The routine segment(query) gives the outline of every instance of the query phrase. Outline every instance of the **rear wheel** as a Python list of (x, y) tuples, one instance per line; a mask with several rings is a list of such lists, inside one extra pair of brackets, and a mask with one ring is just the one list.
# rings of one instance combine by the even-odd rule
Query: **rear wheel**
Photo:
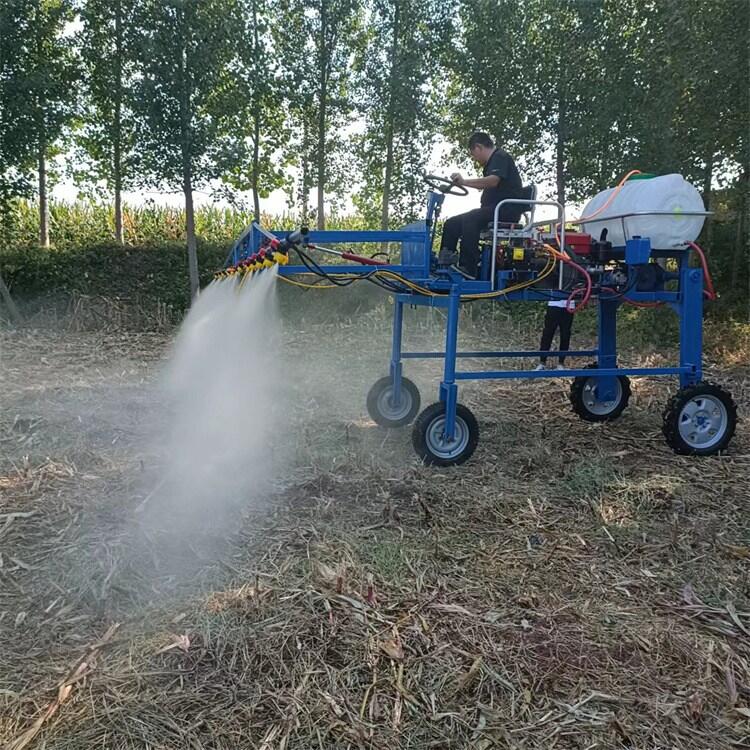
[(371, 418), (380, 426), (392, 428), (408, 425), (413, 421), (420, 408), (420, 396), (417, 386), (407, 378), (401, 377), (400, 397), (397, 403), (393, 397), (393, 380), (389, 375), (375, 382), (368, 393), (367, 400), (367, 409)]
[(475, 415), (465, 406), (457, 403), (454, 436), (449, 441), (445, 435), (446, 408), (444, 402), (438, 402), (427, 407), (419, 416), (415, 422), (412, 434), (413, 445), (420, 458), (428, 465), (445, 466), (459, 465), (470, 458), (477, 446), (479, 435), (479, 430)]
[[(596, 422), (611, 421), (619, 417), (627, 406), (631, 395), (630, 380), (624, 375), (616, 377), (613, 397), (606, 399), (600, 398), (599, 384), (600, 378), (593, 376), (579, 376), (574, 379), (570, 391), (570, 399), (574, 412), (585, 421)], [(589, 364), (588, 369), (597, 369), (597, 364)]]
[(667, 443), (676, 453), (686, 455), (711, 455), (723, 451), (732, 439), (736, 428), (737, 418), (736, 406), (730, 394), (720, 387), (710, 383), (703, 382), (681, 389), (669, 402), (663, 414), (663, 431)]

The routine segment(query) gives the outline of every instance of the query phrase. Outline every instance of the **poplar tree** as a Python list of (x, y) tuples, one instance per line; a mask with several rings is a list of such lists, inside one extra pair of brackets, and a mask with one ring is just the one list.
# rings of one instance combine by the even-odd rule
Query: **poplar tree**
[(23, 192), (30, 187), (29, 175), (35, 170), (39, 210), (39, 245), (49, 247), (48, 160), (56, 154), (60, 141), (75, 112), (78, 69), (72, 39), (66, 33), (66, 24), (73, 19), (72, 4), (67, 0), (5, 0), (0, 7), (0, 179), (6, 194)]
[(131, 184), (134, 173), (134, 152), (135, 130), (132, 95), (132, 84), (136, 70), (136, 64), (133, 58), (134, 35), (137, 31), (133, 26), (136, 0), (84, 0), (80, 10), (82, 29), (79, 40), (84, 68), (85, 116), (76, 137), (79, 148), (76, 176), (79, 182), (102, 182), (114, 198), (114, 218), (115, 238), (118, 244), (124, 243), (122, 191)]
[(187, 248), (191, 296), (196, 297), (199, 287), (194, 202), (194, 190), (221, 175), (232, 140), (231, 123), (237, 108), (236, 78), (232, 66), (236, 59), (236, 45), (242, 43), (237, 1), (229, 0), (141, 0), (137, 14), (140, 64), (134, 99), (138, 128), (139, 172), (143, 178), (168, 188), (178, 187), (184, 193)]

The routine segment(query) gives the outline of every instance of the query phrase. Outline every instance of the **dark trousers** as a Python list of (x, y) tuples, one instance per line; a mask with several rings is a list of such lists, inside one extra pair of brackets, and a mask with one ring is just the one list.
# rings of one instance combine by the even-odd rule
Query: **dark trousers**
[[(559, 352), (569, 351), (573, 318), (573, 314), (568, 312), (566, 308), (547, 306), (540, 346), (540, 351), (549, 351), (556, 331), (559, 327)], [(563, 364), (565, 358), (562, 354), (559, 358), (560, 364)], [(547, 357), (541, 356), (541, 363), (545, 365)]]
[(454, 216), (446, 220), (443, 227), (441, 250), (452, 253), (456, 252), (459, 239), (461, 240), (460, 267), (472, 276), (476, 276), (479, 263), (479, 237), (481, 232), (493, 220), (494, 210), (493, 206), (484, 206), (466, 213)]

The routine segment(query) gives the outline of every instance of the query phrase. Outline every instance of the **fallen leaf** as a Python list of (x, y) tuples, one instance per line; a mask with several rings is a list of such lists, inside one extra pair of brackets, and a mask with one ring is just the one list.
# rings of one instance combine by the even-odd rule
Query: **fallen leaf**
[(729, 698), (729, 706), (735, 706), (738, 696), (737, 688), (732, 666), (731, 661), (728, 661), (725, 667), (725, 675)]
[(392, 638), (379, 643), (379, 647), (392, 659), (399, 661), (403, 660), (405, 655), (403, 647), (400, 642)]
[(724, 543), (722, 546), (730, 555), (739, 559), (750, 559), (750, 547), (745, 546), (733, 545)]
[(737, 626), (745, 635), (750, 636), (750, 633), (744, 625), (737, 614), (735, 606), (730, 602), (725, 607), (727, 612), (732, 620)]
[(431, 605), (431, 608), (437, 610), (444, 612), (457, 614), (461, 614), (473, 617), (473, 613), (468, 610), (460, 605), (450, 604), (443, 604), (437, 603)]
[(320, 582), (332, 588), (336, 586), (339, 575), (335, 569), (328, 565), (317, 560), (314, 564), (314, 577)]
[(184, 652), (187, 653), (190, 647), (190, 640), (187, 634), (182, 635), (172, 635), (172, 643), (171, 643), (157, 651), (156, 654), (157, 655), (167, 652), (176, 648), (178, 648)]
[(476, 676), (480, 671), (483, 664), (483, 660), (481, 656), (477, 656), (468, 671), (459, 678), (457, 688), (460, 691), (465, 689), (472, 684)]
[(688, 699), (686, 707), (689, 716), (693, 721), (697, 721), (702, 715), (704, 704), (704, 699), (699, 693), (695, 692)]

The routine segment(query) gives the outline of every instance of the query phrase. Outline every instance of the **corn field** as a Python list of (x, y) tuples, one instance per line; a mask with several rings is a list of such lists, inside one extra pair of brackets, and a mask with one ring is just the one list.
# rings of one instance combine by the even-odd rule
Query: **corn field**
[[(114, 209), (112, 204), (81, 201), (71, 202), (56, 201), (50, 204), (50, 236), (52, 245), (57, 249), (66, 250), (111, 243), (115, 238)], [(146, 245), (185, 240), (185, 213), (182, 208), (153, 204), (139, 206), (125, 205), (123, 213), (125, 243), (129, 245)], [(230, 243), (253, 219), (252, 212), (217, 206), (204, 206), (195, 208), (196, 234), (206, 242), (214, 244)], [(20, 200), (13, 203), (0, 226), (0, 241), (3, 245), (29, 246), (38, 243), (39, 225), (38, 208), (35, 203)], [(291, 228), (298, 225), (299, 219), (290, 213), (274, 214), (263, 213), (260, 222), (267, 227)], [(331, 229), (365, 229), (364, 221), (360, 217), (333, 215), (327, 218), (327, 226)]]

